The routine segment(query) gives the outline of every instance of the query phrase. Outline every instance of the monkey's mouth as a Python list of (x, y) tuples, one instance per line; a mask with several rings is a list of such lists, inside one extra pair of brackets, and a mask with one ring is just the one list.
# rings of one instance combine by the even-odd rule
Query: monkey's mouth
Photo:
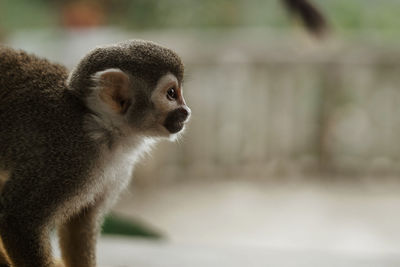
[(186, 110), (182, 111), (182, 109), (177, 109), (175, 110), (170, 112), (167, 116), (164, 123), (164, 127), (172, 134), (176, 133), (182, 130), (185, 124), (188, 115)]
[(173, 122), (165, 123), (164, 126), (171, 134), (174, 134), (182, 130), (184, 126), (184, 122), (182, 121), (177, 121)]

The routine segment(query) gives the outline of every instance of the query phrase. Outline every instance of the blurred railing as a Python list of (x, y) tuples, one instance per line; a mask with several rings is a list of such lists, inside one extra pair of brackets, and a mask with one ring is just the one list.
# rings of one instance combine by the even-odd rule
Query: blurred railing
[(147, 172), (138, 171), (138, 179), (168, 179), (172, 177), (182, 177), (186, 179), (193, 177), (245, 177), (254, 178), (283, 176), (300, 177), (311, 173), (346, 174), (361, 177), (397, 176), (400, 170), (400, 50), (385, 50), (357, 45), (345, 45), (332, 49), (308, 49), (298, 51), (286, 48), (249, 50), (235, 48), (223, 55), (216, 49), (208, 55), (193, 56), (196, 52), (188, 52), (191, 56), (187, 63), (189, 76), (185, 85), (185, 95), (194, 112), (188, 131), (178, 145), (164, 144), (156, 150), (154, 156), (147, 163)]

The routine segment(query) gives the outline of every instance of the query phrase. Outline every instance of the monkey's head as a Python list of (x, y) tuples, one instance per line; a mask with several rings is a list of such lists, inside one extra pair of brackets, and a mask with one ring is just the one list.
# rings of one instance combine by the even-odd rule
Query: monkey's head
[(133, 40), (114, 45), (97, 48), (87, 55), (73, 71), (68, 80), (68, 87), (85, 100), (88, 107), (109, 131), (115, 129), (120, 131), (133, 130), (137, 133), (152, 137), (173, 137), (183, 129), (190, 116), (191, 111), (186, 104), (183, 97), (182, 82), (184, 69), (180, 58), (175, 52), (151, 42)]

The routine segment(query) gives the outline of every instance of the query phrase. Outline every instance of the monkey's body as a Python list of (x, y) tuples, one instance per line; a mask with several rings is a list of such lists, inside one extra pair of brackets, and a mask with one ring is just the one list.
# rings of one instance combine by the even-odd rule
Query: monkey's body
[[(0, 205), (0, 234), (12, 266), (54, 266), (48, 235), (51, 226), (58, 225), (63, 259), (67, 267), (95, 266), (95, 244), (103, 216), (129, 181), (135, 162), (155, 138), (169, 136), (172, 128), (167, 122), (167, 117), (175, 117), (174, 126), (179, 125), (181, 130), (189, 114), (182, 98), (173, 103), (164, 99), (166, 85), (159, 80), (170, 73), (177, 77), (174, 87), (180, 86), (183, 72), (179, 58), (169, 50), (150, 43), (133, 41), (110, 47), (96, 49), (84, 59), (67, 80), (68, 73), (64, 67), (10, 48), (0, 47), (0, 181), (6, 182), (1, 186)], [(144, 69), (138, 67), (139, 63), (147, 64), (162, 61), (154, 66), (147, 78)], [(185, 116), (177, 116), (175, 111), (165, 110), (182, 104), (185, 110)], [(113, 59), (107, 59), (107, 52), (114, 53)], [(134, 69), (127, 70), (129, 59)], [(163, 57), (170, 57), (170, 62), (163, 62)], [(152, 52), (144, 55), (142, 50)]]
[[(0, 52), (0, 125), (0, 144), (0, 161), (7, 167), (18, 165), (22, 160), (25, 164), (29, 158), (48, 155), (49, 150), (57, 151), (58, 156), (62, 156), (59, 149), (63, 149), (67, 153), (72, 153), (81, 146), (87, 144), (82, 130), (84, 114), (88, 112), (82, 102), (71, 94), (64, 83), (68, 75), (65, 68), (28, 54), (1, 47)], [(52, 132), (58, 132), (57, 140)], [(40, 152), (46, 150), (46, 155)], [(69, 163), (64, 161), (62, 166)], [(26, 158), (21, 158), (22, 153)], [(36, 165), (35, 168), (42, 167)]]
[[(73, 96), (67, 89), (65, 83), (67, 72), (63, 67), (24, 53), (2, 48), (0, 52), (0, 101), (0, 160), (3, 169), (10, 172), (9, 181), (3, 190), (2, 209), (10, 208), (17, 212), (20, 208), (31, 210), (35, 207), (20, 207), (15, 205), (35, 205), (34, 199), (50, 193), (45, 190), (52, 190), (51, 194), (57, 195), (74, 194), (62, 185), (67, 184), (74, 184), (78, 187), (82, 186), (82, 176), (86, 176), (91, 164), (95, 159), (97, 151), (83, 129), (85, 115), (88, 111), (80, 100)], [(7, 200), (13, 193), (13, 180), (20, 172), (25, 178), (23, 184), (18, 184), (18, 193), (25, 198), (32, 198), (31, 202), (24, 201), (20, 203), (7, 204)], [(43, 182), (37, 173), (46, 173), (51, 179), (46, 178)], [(43, 202), (40, 211), (45, 213), (49, 210)], [(51, 183), (52, 187), (42, 186), (42, 183)], [(20, 72), (21, 76), (16, 78), (15, 74)], [(19, 166), (24, 166), (23, 170), (19, 170)], [(41, 161), (33, 160), (40, 157)], [(31, 161), (33, 166), (28, 166)]]
[[(84, 119), (88, 111), (81, 101), (68, 91), (65, 82), (68, 74), (63, 67), (24, 53), (14, 51), (10, 49), (0, 49), (0, 107), (0, 160), (4, 169), (10, 171), (11, 177), (4, 190), (2, 208), (8, 208), (7, 198), (12, 187), (13, 173), (19, 172), (18, 166), (23, 166), (24, 172), (28, 171), (26, 167), (32, 162), (29, 170), (32, 174), (27, 173), (24, 184), (18, 184), (18, 192), (22, 191), (20, 187), (26, 185), (24, 198), (35, 198), (35, 194), (41, 195), (51, 193), (44, 191), (50, 189), (58, 195), (73, 194), (63, 184), (75, 184), (79, 188), (85, 180), (81, 177), (86, 177), (97, 156), (98, 152), (84, 130)], [(52, 187), (42, 186), (41, 178), (34, 174), (42, 172), (50, 176), (52, 180), (46, 179), (42, 182), (53, 183)], [(48, 209), (43, 205), (40, 209), (44, 212)], [(15, 77), (14, 73), (21, 73), (20, 77)], [(40, 157), (41, 161), (33, 160)], [(9, 207), (15, 210), (19, 207)]]

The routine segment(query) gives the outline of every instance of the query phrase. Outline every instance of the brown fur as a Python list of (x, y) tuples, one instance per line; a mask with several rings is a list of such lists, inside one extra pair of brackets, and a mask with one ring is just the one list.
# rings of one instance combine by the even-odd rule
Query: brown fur
[[(86, 56), (72, 73), (70, 79), (70, 87), (80, 94), (85, 95), (89, 94), (89, 88), (94, 85), (91, 76), (97, 72), (107, 69), (117, 67), (123, 71), (132, 73), (146, 81), (150, 88), (154, 88), (159, 78), (166, 73), (170, 72), (176, 76), (180, 82), (183, 80), (183, 65), (177, 54), (170, 50), (150, 42), (140, 41), (136, 41), (134, 46), (130, 41), (116, 45), (106, 46), (95, 49)], [(97, 64), (90, 64), (95, 61)]]
[(6, 252), (4, 247), (3, 242), (0, 237), (0, 266), (5, 266), (10, 265), (10, 261), (11, 262)]
[[(165, 101), (164, 97), (152, 97), (154, 91), (165, 93), (154, 88), (162, 76), (171, 72), (181, 85), (183, 74), (183, 66), (178, 56), (170, 50), (150, 42), (140, 41), (130, 41), (96, 49), (86, 56), (67, 79), (66, 69), (62, 66), (23, 52), (0, 46), (0, 167), (9, 174), (0, 195), (0, 233), (7, 253), (2, 256), (4, 260), (10, 259), (9, 264), (16, 267), (34, 267), (60, 266), (52, 258), (49, 237), (51, 226), (59, 225), (60, 244), (65, 265), (71, 267), (92, 267), (96, 265), (95, 245), (104, 214), (114, 202), (119, 192), (126, 186), (133, 165), (146, 147), (147, 142), (145, 136), (169, 136), (168, 131), (160, 125), (160, 118), (166, 118), (169, 111), (183, 105), (174, 104), (163, 110), (158, 110), (152, 99)], [(106, 89), (105, 102), (112, 109), (104, 111), (88, 100), (99, 85), (94, 79), (95, 73), (113, 68), (122, 70), (129, 78), (130, 93), (126, 95), (126, 82), (119, 73), (105, 79), (111, 82), (101, 88)], [(120, 101), (128, 95), (133, 95), (126, 105)], [(119, 104), (122, 110), (113, 110)]]

